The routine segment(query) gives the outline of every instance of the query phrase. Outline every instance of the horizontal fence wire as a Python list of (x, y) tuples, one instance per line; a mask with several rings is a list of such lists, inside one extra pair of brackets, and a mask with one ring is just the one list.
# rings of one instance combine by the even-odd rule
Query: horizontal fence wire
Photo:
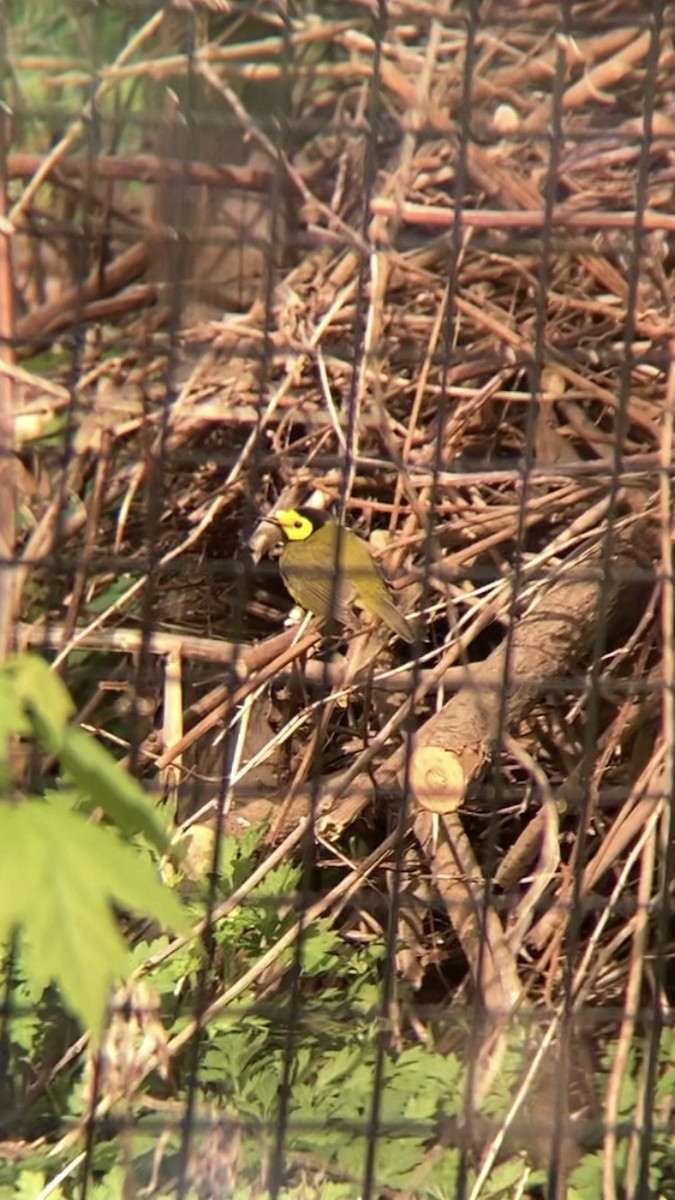
[(675, 1196), (672, 794), (675, 698), (673, 570), (673, 71), (675, 8), (665, 0), (451, 3), (194, 0), (16, 5), (0, 9), (0, 661), (3, 741), (0, 751), (0, 1197), (111, 1197), (470, 1200), (499, 1195), (639, 1200)]

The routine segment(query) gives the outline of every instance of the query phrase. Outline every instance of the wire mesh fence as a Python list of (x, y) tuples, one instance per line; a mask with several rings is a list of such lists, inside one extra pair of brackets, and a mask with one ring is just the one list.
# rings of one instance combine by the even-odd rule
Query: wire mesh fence
[(662, 0), (291, 3), (226, 0), (48, 5), (1, 4), (0, 213), (0, 633), (2, 644), (0, 906), (3, 958), (0, 1024), (0, 1197), (340, 1198), (675, 1197), (672, 799), (675, 731), (673, 549), (675, 8)]

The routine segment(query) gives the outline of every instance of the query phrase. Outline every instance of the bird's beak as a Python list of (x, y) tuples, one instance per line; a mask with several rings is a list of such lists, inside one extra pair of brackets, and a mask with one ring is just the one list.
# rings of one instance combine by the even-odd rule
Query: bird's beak
[(273, 536), (270, 531), (265, 528), (269, 525), (274, 526), (276, 530), (281, 530), (281, 524), (274, 516), (261, 518), (254, 534), (249, 542), (249, 547), (254, 562), (259, 562), (264, 554), (268, 554), (272, 547), (278, 543), (279, 539), (278, 535)]

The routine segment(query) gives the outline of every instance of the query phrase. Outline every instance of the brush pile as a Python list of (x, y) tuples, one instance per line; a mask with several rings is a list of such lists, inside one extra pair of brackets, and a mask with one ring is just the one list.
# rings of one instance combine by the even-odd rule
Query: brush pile
[[(41, 156), (10, 152), (19, 306), (14, 333), (26, 356), (59, 340), (69, 365), (46, 384), (29, 357), (17, 377), (26, 532), (21, 535), (20, 639), (55, 650), (89, 728), (121, 747), (151, 789), (174, 798), (178, 824), (237, 836), (263, 822), (267, 851), (313, 857), (311, 919), (329, 918), (347, 945), (384, 938), (391, 958), (389, 983), (406, 981), (413, 1029), (431, 1034), (434, 1006), (475, 1005), (485, 1020), (473, 1101), (478, 1110), (497, 1070), (510, 1013), (537, 1009), (552, 1045), (591, 1043), (584, 1105), (601, 1051), (634, 1030), (624, 1012), (659, 1007), (665, 959), (650, 974), (645, 959), (673, 938), (664, 906), (673, 748), (672, 456), (675, 386), (672, 360), (675, 104), (673, 22), (647, 15), (642, 0), (547, 5), (496, 1), (477, 6), (393, 2), (294, 7), (293, 18), (200, 8), (196, 43), (183, 5), (151, 19), (135, 46), (99, 75), (97, 152), (68, 136)], [(289, 603), (277, 574), (266, 513), (304, 503), (330, 507), (369, 542), (417, 632), (413, 648), (371, 630), (342, 640), (282, 627)], [(137, 111), (113, 118), (110, 96), (131, 98), (136, 78), (163, 124), (141, 130)], [(76, 264), (71, 232), (86, 217), (86, 237)], [(199, 105), (194, 124), (185, 124), (188, 95)], [(546, 1105), (546, 1084), (536, 1083), (534, 1107)], [(119, 703), (131, 693), (133, 723)]]

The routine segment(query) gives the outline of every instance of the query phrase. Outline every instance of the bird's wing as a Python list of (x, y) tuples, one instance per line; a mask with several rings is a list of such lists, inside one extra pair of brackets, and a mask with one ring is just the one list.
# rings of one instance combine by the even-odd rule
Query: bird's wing
[(280, 561), (281, 573), (287, 588), (291, 595), (301, 607), (324, 618), (329, 616), (342, 623), (349, 623), (353, 594), (353, 588), (341, 572), (307, 563), (304, 555), (301, 550), (302, 543), (298, 543), (298, 554), (295, 546), (289, 542)]
[[(381, 567), (372, 557), (369, 548), (360, 540), (357, 545), (351, 547), (350, 577), (353, 581), (353, 591), (351, 597), (351, 603), (381, 618), (401, 637), (410, 642), (413, 640), (413, 633), (406, 619), (398, 610), (392, 598), (388, 581)], [(370, 597), (358, 600), (355, 595), (359, 590), (357, 577), (358, 571), (362, 571), (370, 589)]]

